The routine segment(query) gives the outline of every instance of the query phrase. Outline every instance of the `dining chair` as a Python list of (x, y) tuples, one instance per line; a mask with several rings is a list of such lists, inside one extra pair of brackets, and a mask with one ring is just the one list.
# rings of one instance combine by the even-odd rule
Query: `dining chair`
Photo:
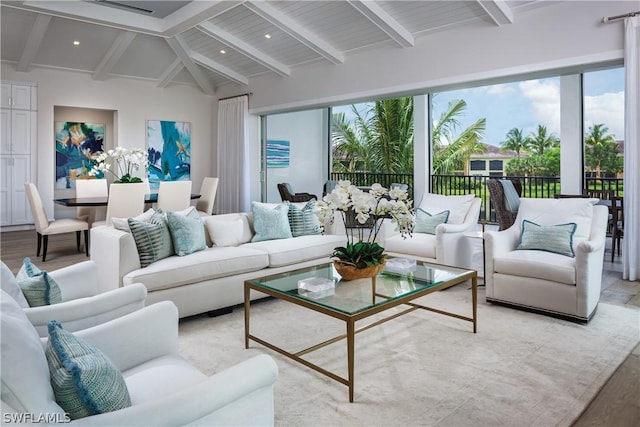
[[(78, 179), (75, 181), (76, 187), (76, 198), (108, 197), (108, 187), (106, 179)], [(77, 215), (79, 219), (86, 220), (91, 228), (96, 219), (101, 220), (106, 217), (106, 207), (79, 207), (77, 210)]]
[(185, 209), (190, 206), (192, 181), (161, 181), (159, 187), (157, 203), (158, 209), (162, 209), (164, 211), (177, 211)]
[(34, 183), (25, 183), (25, 188), (31, 209), (37, 234), (37, 256), (39, 256), (42, 248), (42, 261), (45, 263), (48, 246), (48, 236), (52, 235), (72, 232), (76, 232), (77, 251), (80, 252), (80, 231), (84, 232), (85, 249), (87, 257), (89, 255), (88, 248), (88, 232), (89, 226), (88, 222), (80, 219), (67, 218), (49, 221), (38, 190)]
[(119, 183), (109, 185), (109, 194), (105, 221), (96, 221), (93, 226), (102, 225), (112, 225), (112, 218), (128, 218), (137, 216), (144, 212), (145, 194), (145, 183)]
[(620, 239), (623, 238), (624, 226), (624, 206), (623, 197), (614, 196), (611, 200), (612, 228), (611, 262), (613, 262), (617, 247), (617, 255), (620, 256)]
[(216, 195), (219, 181), (219, 178), (215, 177), (205, 177), (203, 180), (200, 191), (200, 197), (196, 203), (196, 210), (202, 215), (212, 215)]

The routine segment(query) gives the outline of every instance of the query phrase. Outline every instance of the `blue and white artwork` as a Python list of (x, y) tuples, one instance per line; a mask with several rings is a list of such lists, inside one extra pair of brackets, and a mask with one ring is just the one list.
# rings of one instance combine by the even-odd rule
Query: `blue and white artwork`
[(289, 167), (290, 159), (290, 141), (284, 140), (267, 140), (267, 168), (284, 168)]
[(190, 180), (190, 166), (191, 126), (190, 122), (165, 121), (157, 120), (147, 120), (148, 161), (148, 177), (151, 188), (159, 188), (159, 181), (169, 181)]

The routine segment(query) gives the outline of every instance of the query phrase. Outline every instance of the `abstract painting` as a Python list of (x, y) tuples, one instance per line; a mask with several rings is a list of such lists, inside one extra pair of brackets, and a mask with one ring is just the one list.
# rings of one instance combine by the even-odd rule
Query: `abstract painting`
[(165, 121), (157, 120), (147, 120), (147, 146), (149, 163), (148, 168), (148, 177), (151, 188), (159, 188), (159, 181), (167, 181), (190, 180), (190, 166), (191, 126), (190, 122)]
[(290, 141), (282, 140), (267, 140), (267, 167), (272, 168), (282, 168), (289, 167), (290, 157)]
[(55, 172), (56, 174), (56, 188), (75, 188), (75, 180), (79, 178), (86, 178), (90, 176), (89, 173), (93, 166), (92, 158), (95, 154), (104, 150), (105, 132), (105, 125), (80, 122), (55, 122), (56, 156)]

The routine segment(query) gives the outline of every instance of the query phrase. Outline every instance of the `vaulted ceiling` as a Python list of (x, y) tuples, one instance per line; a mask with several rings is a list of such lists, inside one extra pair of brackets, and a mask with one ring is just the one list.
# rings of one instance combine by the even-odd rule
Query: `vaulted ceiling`
[(18, 71), (27, 71), (34, 67), (47, 67), (92, 73), (95, 80), (119, 77), (153, 80), (160, 87), (176, 84), (195, 84), (204, 92), (213, 96), (220, 85), (233, 84), (250, 87), (251, 78), (272, 72), (286, 79), (300, 65), (320, 61), (348, 65), (349, 56), (360, 51), (386, 48), (409, 49), (434, 32), (463, 26), (472, 23), (494, 27), (517, 24), (517, 14), (550, 2), (537, 0), (394, 1), (350, 0), (267, 1), (262, 0), (188, 1), (4, 1), (0, 2), (1, 28), (1, 60), (12, 65)]

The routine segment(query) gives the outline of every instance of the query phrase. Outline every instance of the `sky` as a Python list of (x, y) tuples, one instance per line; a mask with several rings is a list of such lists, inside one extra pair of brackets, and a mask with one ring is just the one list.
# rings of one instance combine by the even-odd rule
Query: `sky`
[[(515, 127), (522, 130), (525, 136), (537, 129), (538, 124), (546, 126), (548, 131), (560, 137), (560, 77), (522, 81), (439, 93), (434, 96), (434, 119), (438, 118), (451, 100), (464, 99), (468, 105), (464, 115), (459, 118), (461, 125), (459, 130), (466, 128), (480, 118), (486, 118), (485, 143), (499, 146), (506, 138), (507, 131)], [(584, 73), (584, 104), (585, 132), (595, 123), (603, 123), (609, 128), (609, 132), (616, 139), (624, 139), (624, 68)], [(333, 108), (333, 112), (350, 110), (350, 106)]]

